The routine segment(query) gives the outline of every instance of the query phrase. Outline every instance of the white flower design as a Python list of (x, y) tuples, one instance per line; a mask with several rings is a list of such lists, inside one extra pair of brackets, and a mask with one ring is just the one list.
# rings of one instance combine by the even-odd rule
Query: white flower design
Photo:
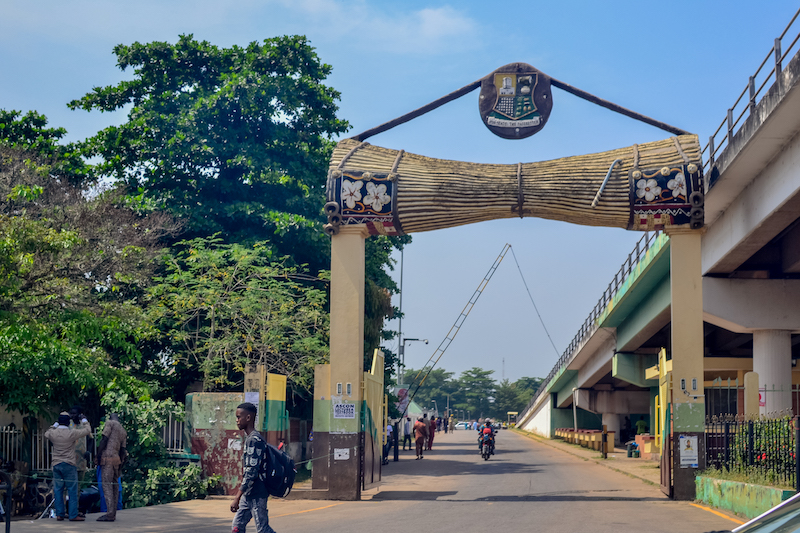
[(361, 189), (364, 182), (358, 181), (342, 180), (342, 197), (348, 208), (353, 209), (356, 203), (362, 199)]
[(686, 185), (685, 175), (682, 173), (678, 173), (674, 178), (668, 181), (667, 186), (672, 192), (673, 198), (681, 195), (685, 197), (687, 192)]
[(367, 194), (364, 198), (364, 203), (371, 206), (374, 211), (380, 212), (385, 204), (388, 204), (391, 200), (390, 196), (386, 194), (386, 184), (381, 184), (377, 185), (372, 182), (367, 182)]
[(644, 197), (646, 201), (651, 202), (658, 196), (661, 194), (662, 189), (658, 185), (656, 179), (640, 179), (637, 183), (637, 197), (640, 198)]

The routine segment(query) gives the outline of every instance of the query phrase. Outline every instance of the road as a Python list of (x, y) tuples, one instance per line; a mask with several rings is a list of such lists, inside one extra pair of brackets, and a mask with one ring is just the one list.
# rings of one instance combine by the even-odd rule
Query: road
[[(327, 533), (371, 531), (406, 533), (417, 530), (438, 533), (466, 533), (485, 529), (505, 533), (529, 531), (560, 533), (587, 532), (631, 533), (645, 529), (650, 533), (697, 533), (733, 529), (735, 523), (685, 502), (674, 502), (664, 497), (659, 488), (509, 431), (502, 431), (498, 437), (497, 455), (484, 462), (478, 454), (475, 432), (458, 431), (447, 435), (437, 435), (433, 451), (417, 462), (412, 452), (401, 452), (401, 461), (384, 467), (385, 480), (380, 490), (368, 500), (359, 502), (301, 501), (270, 501), (271, 526), (279, 533), (323, 531)], [(118, 532), (183, 531), (198, 533), (229, 531), (231, 515), (226, 501), (212, 500), (121, 511), (115, 524), (96, 523), (91, 515), (86, 523), (43, 521), (47, 523), (14, 522), (12, 532), (81, 531), (114, 531)]]

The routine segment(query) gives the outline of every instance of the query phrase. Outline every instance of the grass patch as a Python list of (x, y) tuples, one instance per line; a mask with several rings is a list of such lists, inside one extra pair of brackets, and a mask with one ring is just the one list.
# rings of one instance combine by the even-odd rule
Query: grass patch
[(791, 490), (796, 488), (777, 478), (774, 473), (763, 473), (755, 471), (749, 471), (745, 469), (719, 469), (711, 467), (697, 474), (697, 475), (704, 476), (716, 479), (740, 482)]

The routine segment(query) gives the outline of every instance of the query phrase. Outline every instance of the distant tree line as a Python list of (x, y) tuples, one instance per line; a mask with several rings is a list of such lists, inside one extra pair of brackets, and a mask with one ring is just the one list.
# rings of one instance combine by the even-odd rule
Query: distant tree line
[(443, 415), (448, 404), (455, 417), (475, 419), (488, 417), (506, 421), (509, 410), (521, 413), (542, 384), (543, 378), (524, 377), (512, 382), (506, 378), (498, 382), (492, 377), (494, 371), (474, 367), (463, 372), (456, 378), (454, 373), (437, 367), (428, 373), (427, 369), (420, 370), (409, 368), (405, 370), (405, 380), (409, 383), (416, 382), (410, 389), (412, 393), (417, 390), (412, 400), (424, 408), (438, 408), (438, 412)]

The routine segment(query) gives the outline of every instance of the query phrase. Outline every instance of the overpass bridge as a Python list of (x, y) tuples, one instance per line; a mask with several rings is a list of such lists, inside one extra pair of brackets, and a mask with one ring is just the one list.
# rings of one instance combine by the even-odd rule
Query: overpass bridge
[[(661, 232), (645, 234), (627, 258), (518, 421), (520, 427), (550, 438), (559, 426), (598, 429), (605, 424), (619, 442), (626, 416), (633, 423), (642, 416), (651, 428), (665, 427), (665, 404), (681, 393), (691, 396), (697, 406), (704, 403), (705, 415), (744, 412), (744, 373), (757, 372), (763, 413), (791, 410), (800, 415), (800, 368), (795, 365), (800, 356), (800, 134), (800, 32), (796, 14), (704, 147), (705, 228), (697, 249), (701, 271), (702, 335), (678, 346), (671, 332), (676, 320), (686, 320), (675, 305), (687, 306), (675, 289), (691, 257), (676, 252), (673, 236)], [(661, 379), (676, 354), (692, 352), (689, 364), (702, 365), (703, 383), (674, 382), (671, 394), (663, 388), (659, 398), (659, 353), (663, 352)], [(683, 497), (694, 496), (685, 479)]]

